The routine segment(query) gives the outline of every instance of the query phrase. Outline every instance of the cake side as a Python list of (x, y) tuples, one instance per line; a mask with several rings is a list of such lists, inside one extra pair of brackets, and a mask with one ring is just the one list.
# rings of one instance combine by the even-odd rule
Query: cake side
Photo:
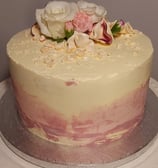
[[(47, 71), (52, 69), (52, 78), (50, 74), (48, 76), (32, 69), (39, 65), (34, 63), (34, 58), (30, 59), (28, 55), (20, 53), (18, 58), (10, 58), (11, 64), (11, 74), (16, 92), (17, 99), (19, 103), (21, 115), (27, 128), (35, 134), (53, 142), (69, 145), (85, 145), (91, 143), (101, 143), (114, 140), (119, 138), (133, 129), (141, 120), (143, 116), (145, 102), (151, 65), (152, 54), (142, 49), (136, 57), (128, 49), (126, 55), (121, 53), (122, 49), (119, 49), (119, 55), (124, 55), (124, 58), (116, 59), (116, 61), (109, 61), (109, 56), (106, 56), (103, 61), (102, 59), (90, 58), (92, 61), (96, 62), (91, 70), (93, 74), (88, 73), (84, 70), (85, 74), (87, 74), (87, 78), (81, 73), (80, 78), (75, 78), (75, 76), (71, 76), (71, 71), (66, 72), (66, 70), (61, 71), (61, 77), (53, 74), (57, 66), (61, 66), (65, 67), (65, 64), (75, 66), (79, 69), (83, 70), (83, 64), (78, 64), (78, 62), (85, 60), (78, 60), (75, 62), (65, 62), (55, 66), (51, 69), (47, 67)], [(32, 61), (32, 63), (28, 63), (29, 68), (20, 63), (20, 57), (23, 62), (23, 57), (28, 58), (28, 61)], [(29, 54), (29, 50), (35, 44), (30, 35), (30, 45), (27, 49)], [(114, 51), (113, 59), (115, 59), (115, 46), (111, 46), (111, 57), (112, 55), (112, 51)], [(150, 45), (150, 41), (142, 34), (138, 34), (134, 36), (144, 37), (147, 41)], [(17, 53), (22, 48), (26, 47), (26, 42), (23, 47), (20, 44)], [(62, 78), (63, 73), (68, 74), (65, 78)], [(123, 66), (122, 63), (127, 61), (128, 64)], [(105, 61), (109, 62), (102, 66)], [(85, 65), (85, 69), (90, 66)], [(100, 70), (101, 65), (104, 69)], [(129, 54), (131, 58), (129, 62)], [(16, 41), (16, 48), (18, 44)], [(148, 49), (150, 48), (144, 47), (142, 47)], [(33, 57), (35, 54), (31, 54)], [(15, 48), (13, 51), (16, 52)], [(78, 80), (83, 78), (83, 80)]]
[[(144, 114), (144, 109), (151, 67), (153, 50), (151, 42), (149, 38), (141, 32), (133, 29), (129, 24), (125, 24), (123, 21), (110, 23), (101, 18), (105, 16), (106, 11), (99, 6), (95, 6), (101, 14), (100, 18), (95, 17), (99, 15), (92, 15), (90, 20), (88, 13), (80, 11), (71, 22), (65, 23), (72, 26), (69, 32), (69, 39), (67, 36), (67, 31), (55, 32), (49, 31), (51, 27), (55, 28), (56, 22), (51, 20), (51, 26), (49, 20), (49, 16), (45, 15), (49, 11), (48, 6), (53, 11), (54, 6), (59, 5), (57, 1), (53, 1), (53, 7), (51, 3), (46, 6), (44, 14), (42, 9), (36, 12), (38, 24), (33, 26), (32, 29), (28, 29), (18, 33), (10, 40), (7, 46), (7, 51), (9, 56), (11, 76), (19, 107), (19, 112), (25, 126), (33, 133), (43, 138), (53, 142), (68, 145), (76, 145), (99, 144), (115, 140), (132, 131), (140, 122)], [(80, 27), (78, 20), (82, 15), (88, 23), (87, 27)], [(96, 5), (79, 0), (78, 8), (83, 10), (83, 6), (89, 4)], [(41, 20), (41, 16), (48, 23), (48, 27)], [(69, 6), (76, 6), (76, 4), (70, 2)], [(80, 32), (83, 28), (87, 28), (86, 32)], [(71, 13), (71, 17), (75, 13)], [(95, 20), (95, 24), (91, 22)]]
[[(60, 144), (71, 145), (77, 145), (98, 144), (113, 141), (121, 137), (125, 134), (131, 131), (138, 125), (142, 118), (144, 113), (144, 107), (146, 99), (146, 95), (148, 87), (148, 80), (144, 85), (132, 91), (127, 95), (120, 98), (114, 101), (109, 105), (100, 105), (93, 107), (93, 105), (87, 110), (82, 111), (78, 114), (74, 112), (73, 114), (65, 114), (48, 107), (36, 97), (29, 94), (23, 91), (18, 85), (14, 83), (14, 87), (16, 92), (16, 96), (19, 104), (19, 111), (23, 121), (25, 125), (30, 131), (39, 136), (46, 139)], [(91, 101), (90, 97), (88, 101)]]
[[(129, 93), (130, 91), (135, 89), (146, 82), (149, 78), (152, 56), (152, 47), (149, 39), (141, 33), (135, 34), (126, 41), (124, 37), (117, 39), (116, 44), (104, 47), (98, 49), (101, 53), (105, 53), (105, 55), (102, 59), (92, 58), (91, 55), (87, 55), (88, 59), (87, 60), (81, 59), (81, 60), (76, 58), (75, 62), (58, 62), (51, 68), (34, 62), (34, 58), (43, 55), (47, 58), (48, 53), (41, 53), (40, 49), (42, 48), (44, 44), (39, 42), (38, 45), (36, 41), (32, 41), (32, 37), (27, 30), (27, 38), (22, 40), (21, 37), (25, 38), (26, 32), (22, 32), (20, 37), (18, 35), (16, 40), (12, 39), (8, 46), (10, 51), (9, 55), (11, 55), (11, 72), (14, 80), (24, 87), (22, 88), (27, 92), (37, 96), (42, 101), (50, 107), (54, 108), (58, 111), (66, 111), (66, 113), (78, 113), (89, 104), (94, 106), (98, 104), (109, 104), (113, 101)], [(78, 97), (79, 101), (76, 103), (72, 103), (74, 99), (73, 97)], [(53, 98), (54, 93), (59, 93), (60, 96)], [(118, 44), (122, 45), (121, 49), (115, 49)], [(65, 100), (61, 106), (60, 101), (61, 97)], [(71, 104), (71, 108), (67, 109), (67, 104)], [(133, 43), (136, 43), (134, 47), (129, 46)], [(89, 97), (93, 98), (90, 102), (88, 101)], [(102, 94), (103, 88), (106, 94)], [(82, 92), (83, 97), (78, 96)], [(80, 104), (80, 109), (78, 109), (78, 102)], [(128, 47), (127, 41), (131, 42)], [(50, 55), (51, 53), (53, 58), (55, 56), (52, 54), (50, 49)], [(111, 54), (107, 57), (107, 52)], [(97, 58), (97, 49), (95, 49)], [(137, 48), (141, 49), (136, 52)], [(96, 100), (93, 95), (96, 95)], [(61, 55), (60, 51), (57, 52)], [(137, 53), (137, 56), (133, 55)], [(53, 82), (53, 88), (51, 87)]]

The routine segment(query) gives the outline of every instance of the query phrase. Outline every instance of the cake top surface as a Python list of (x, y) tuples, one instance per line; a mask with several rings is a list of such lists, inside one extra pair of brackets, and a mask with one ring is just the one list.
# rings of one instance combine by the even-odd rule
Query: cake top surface
[(17, 63), (27, 69), (32, 70), (36, 73), (50, 77), (55, 77), (63, 79), (74, 78), (80, 80), (94, 79), (102, 77), (104, 74), (107, 78), (111, 78), (122, 72), (126, 72), (127, 70), (131, 70), (137, 66), (138, 66), (150, 58), (153, 51), (152, 45), (150, 39), (141, 32), (132, 28), (129, 23), (126, 23), (122, 20), (112, 22), (108, 21), (106, 17), (107, 11), (102, 7), (95, 4), (84, 1), (78, 1), (77, 3), (60, 1), (53, 1), (48, 3), (44, 9), (36, 9), (36, 17), (37, 23), (30, 28), (19, 33), (14, 36), (13, 37), (8, 44), (7, 49), (9, 57)]

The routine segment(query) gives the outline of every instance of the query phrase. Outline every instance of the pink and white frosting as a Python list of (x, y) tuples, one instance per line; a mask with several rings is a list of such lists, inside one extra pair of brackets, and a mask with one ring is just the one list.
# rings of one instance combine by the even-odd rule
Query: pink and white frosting
[(10, 61), (10, 70), (21, 117), (24, 122), (26, 127), (33, 133), (43, 138), (60, 144), (73, 145), (99, 144), (108, 141), (116, 140), (132, 130), (141, 120), (143, 116), (147, 90), (151, 67), (153, 48), (150, 39), (141, 32), (134, 30), (130, 25), (122, 20), (117, 20), (110, 23), (106, 17), (107, 12), (104, 8), (95, 4), (84, 1), (73, 2), (55, 1), (50, 1), (44, 9), (36, 9), (36, 15), (37, 23), (33, 25), (30, 34), (30, 28), (15, 35), (6, 46)]

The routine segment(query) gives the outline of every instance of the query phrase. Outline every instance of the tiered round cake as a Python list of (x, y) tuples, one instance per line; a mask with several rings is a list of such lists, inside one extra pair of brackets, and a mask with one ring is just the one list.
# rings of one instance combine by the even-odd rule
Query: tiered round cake
[(113, 22), (108, 21), (106, 14), (106, 10), (102, 7), (95, 4), (83, 1), (78, 1), (77, 3), (60, 1), (53, 1), (48, 3), (45, 8), (36, 10), (36, 15), (37, 23), (31, 28), (18, 33), (8, 42), (7, 49), (10, 61), (10, 67), (11, 77), (17, 100), (20, 116), (26, 128), (34, 134), (52, 142), (67, 145), (82, 145), (108, 143), (117, 139), (130, 132), (139, 124), (143, 117), (151, 66), (153, 49), (150, 39), (141, 32), (132, 28), (129, 23), (127, 23), (122, 20), (117, 20)]

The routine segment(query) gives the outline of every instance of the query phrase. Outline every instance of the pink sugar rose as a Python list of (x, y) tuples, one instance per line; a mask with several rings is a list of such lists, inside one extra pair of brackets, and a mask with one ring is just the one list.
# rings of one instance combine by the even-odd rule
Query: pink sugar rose
[(109, 23), (104, 19), (101, 20), (101, 21), (94, 25), (92, 32), (90, 34), (90, 39), (92, 39), (97, 42), (99, 42), (103, 44), (111, 44), (113, 40), (113, 37)]
[(93, 23), (91, 17), (86, 14), (87, 13), (82, 12), (78, 12), (75, 16), (72, 22), (76, 31), (79, 32), (87, 32), (87, 31), (91, 32), (93, 27)]

